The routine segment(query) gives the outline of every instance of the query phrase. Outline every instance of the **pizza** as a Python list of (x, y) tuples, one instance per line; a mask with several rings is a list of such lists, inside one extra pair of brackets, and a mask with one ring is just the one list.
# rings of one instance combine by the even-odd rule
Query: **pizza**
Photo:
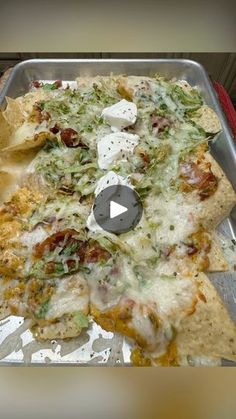
[[(32, 332), (37, 340), (66, 339), (76, 337), (94, 321), (106, 330), (124, 335), (132, 345), (131, 361), (135, 365), (215, 365), (223, 358), (236, 361), (236, 328), (214, 287), (207, 276), (207, 272), (226, 271), (228, 266), (215, 231), (218, 224), (228, 216), (236, 201), (236, 195), (228, 179), (209, 151), (209, 144), (222, 129), (215, 111), (206, 105), (197, 87), (191, 86), (185, 80), (167, 79), (157, 74), (152, 77), (118, 75), (87, 77), (78, 77), (74, 83), (32, 81), (28, 93), (15, 99), (6, 98), (7, 105), (0, 115), (0, 276), (0, 311), (2, 319), (12, 313), (30, 319)], [(139, 224), (128, 232), (116, 234), (103, 230), (94, 219), (93, 208), (95, 197), (109, 185), (124, 185), (136, 191), (142, 201), (143, 213)]]

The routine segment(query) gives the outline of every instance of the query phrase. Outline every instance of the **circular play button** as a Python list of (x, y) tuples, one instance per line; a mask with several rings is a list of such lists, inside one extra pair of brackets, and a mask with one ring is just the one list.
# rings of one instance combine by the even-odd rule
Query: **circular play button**
[(131, 187), (120, 185), (113, 185), (115, 186), (110, 186), (102, 190), (97, 196), (94, 203), (93, 210), (94, 216), (97, 223), (103, 229), (109, 232), (117, 234), (124, 233), (134, 228), (139, 222), (142, 216), (142, 206), (140, 198), (136, 192)]

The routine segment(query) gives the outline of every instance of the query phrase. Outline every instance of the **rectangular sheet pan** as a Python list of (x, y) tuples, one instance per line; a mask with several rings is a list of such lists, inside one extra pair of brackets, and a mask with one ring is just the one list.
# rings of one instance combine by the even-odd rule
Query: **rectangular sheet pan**
[[(32, 80), (54, 80), (59, 79), (72, 82), (77, 76), (88, 76), (116, 74), (139, 75), (151, 75), (159, 73), (167, 77), (187, 80), (190, 84), (198, 87), (207, 104), (213, 108), (218, 115), (222, 125), (222, 131), (219, 135), (217, 141), (211, 145), (211, 152), (222, 167), (236, 190), (236, 149), (230, 129), (224, 116), (210, 81), (203, 67), (196, 62), (182, 59), (161, 59), (151, 60), (129, 59), (122, 60), (118, 59), (85, 60), (79, 59), (35, 59), (19, 63), (13, 70), (0, 96), (0, 106), (4, 108), (5, 96), (9, 96), (13, 98), (26, 93)], [(15, 316), (0, 321), (0, 364), (56, 364), (73, 365), (77, 364), (84, 365), (115, 365), (124, 364), (129, 365), (130, 349), (129, 342), (121, 336), (108, 332), (103, 331), (98, 325), (94, 324), (79, 337), (66, 342), (56, 341), (45, 343), (36, 342), (28, 328), (27, 321)], [(211, 274), (210, 278), (215, 285), (229, 310), (232, 318), (236, 323), (236, 272), (231, 273), (223, 273)], [(236, 206), (230, 216), (219, 226), (218, 230), (230, 238), (236, 238)]]

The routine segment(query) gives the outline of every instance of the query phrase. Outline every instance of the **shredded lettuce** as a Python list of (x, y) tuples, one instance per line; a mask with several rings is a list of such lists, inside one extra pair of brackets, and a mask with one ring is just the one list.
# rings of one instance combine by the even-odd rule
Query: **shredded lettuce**
[(176, 276), (172, 275), (168, 275), (162, 274), (160, 275), (160, 279), (165, 280), (176, 280)]
[(58, 89), (58, 83), (56, 82), (52, 83), (46, 83), (42, 84), (43, 91), (44, 90), (54, 90)]
[(196, 89), (192, 89), (189, 93), (183, 90), (180, 86), (174, 84), (171, 90), (171, 95), (172, 99), (176, 102), (178, 106), (183, 106), (185, 109), (190, 110), (195, 110), (199, 108), (203, 103), (203, 101), (199, 93)]
[(80, 311), (76, 311), (74, 315), (74, 319), (77, 324), (80, 328), (87, 328), (89, 324), (89, 322), (88, 317), (82, 312)]
[(50, 303), (50, 299), (47, 300), (43, 303), (41, 305), (39, 309), (39, 310), (34, 313), (35, 317), (39, 319), (44, 319), (49, 309)]

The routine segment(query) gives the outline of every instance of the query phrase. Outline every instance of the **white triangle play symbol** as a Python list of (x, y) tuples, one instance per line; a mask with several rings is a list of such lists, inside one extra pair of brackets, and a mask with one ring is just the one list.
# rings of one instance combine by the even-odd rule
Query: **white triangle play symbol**
[(124, 213), (128, 211), (129, 210), (125, 207), (113, 201), (110, 201), (110, 217), (111, 219), (117, 217), (119, 215)]

